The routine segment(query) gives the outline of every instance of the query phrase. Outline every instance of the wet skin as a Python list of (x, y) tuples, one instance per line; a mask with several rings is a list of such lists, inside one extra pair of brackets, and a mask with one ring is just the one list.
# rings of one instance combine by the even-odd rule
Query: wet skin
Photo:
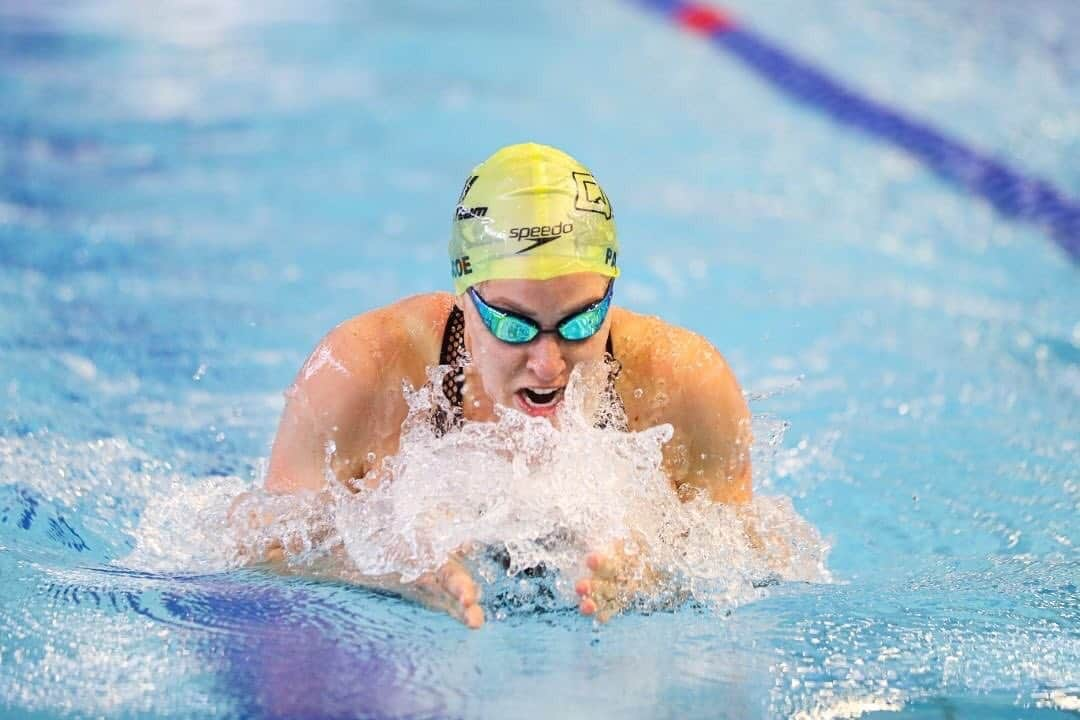
[[(353, 318), (333, 329), (313, 351), (289, 391), (270, 459), (265, 488), (274, 493), (324, 490), (326, 461), (339, 482), (352, 489), (388, 480), (366, 474), (398, 449), (401, 425), (408, 410), (400, 389), (403, 379), (418, 388), (426, 382), (426, 369), (438, 363), (443, 331), (453, 303), (465, 313), (465, 342), (473, 363), (466, 369), (462, 403), (466, 420), (491, 421), (496, 404), (536, 415), (553, 416), (574, 366), (603, 358), (609, 332), (622, 369), (615, 385), (625, 406), (631, 431), (670, 422), (675, 433), (664, 449), (663, 467), (675, 491), (683, 500), (704, 492), (717, 502), (740, 503), (750, 499), (749, 414), (737, 382), (720, 353), (701, 337), (656, 319), (613, 306), (599, 333), (582, 342), (569, 342), (549, 332), (522, 346), (502, 343), (487, 330), (469, 297), (435, 293), (415, 296)], [(598, 274), (583, 273), (546, 280), (493, 280), (476, 287), (487, 303), (533, 318), (544, 329), (604, 296), (608, 279)], [(391, 590), (448, 613), (473, 628), (484, 622), (479, 588), (457, 557), (451, 557), (440, 569), (406, 585), (391, 578), (346, 577), (360, 584)], [(589, 574), (577, 583), (581, 612), (605, 620), (620, 610), (634, 591), (648, 592), (652, 572), (629, 561), (620, 547), (599, 548), (585, 559)], [(545, 391), (558, 390), (553, 403), (531, 405), (525, 390)], [(326, 447), (336, 448), (328, 458)]]
[[(574, 342), (564, 340), (555, 333), (542, 333), (529, 343), (516, 345), (503, 342), (488, 331), (474, 305), (466, 294), (455, 299), (455, 304), (464, 312), (466, 347), (473, 361), (466, 371), (464, 405), (467, 419), (482, 420), (492, 419), (492, 404), (515, 408), (530, 415), (553, 417), (571, 372), (579, 363), (600, 361), (604, 357), (606, 341), (611, 325), (611, 312), (598, 332), (588, 339)], [(597, 274), (581, 274), (557, 278), (547, 281), (499, 280), (482, 283), (478, 290), (488, 304), (520, 314), (534, 320), (544, 329), (553, 329), (557, 323), (571, 313), (594, 303), (604, 296), (609, 279)], [(524, 393), (525, 389), (542, 390), (557, 390), (554, 402), (539, 407), (530, 403)]]

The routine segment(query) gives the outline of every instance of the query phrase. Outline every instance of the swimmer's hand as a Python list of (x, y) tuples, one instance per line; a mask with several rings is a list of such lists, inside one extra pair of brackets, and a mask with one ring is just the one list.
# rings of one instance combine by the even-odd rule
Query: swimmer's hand
[[(340, 542), (329, 542), (333, 529), (326, 512), (298, 513), (307, 520), (302, 536), (294, 531), (282, 533), (281, 518), (266, 505), (266, 496), (246, 491), (234, 499), (227, 513), (228, 522), (235, 534), (238, 558), (244, 565), (264, 565), (276, 572), (350, 582), (360, 586), (393, 593), (422, 604), (431, 609), (449, 614), (470, 628), (479, 628), (484, 623), (484, 613), (479, 605), (480, 593), (477, 585), (456, 554), (451, 556), (438, 570), (422, 574), (415, 581), (404, 583), (398, 575), (371, 576), (361, 574), (348, 558)], [(326, 492), (310, 495), (307, 500), (317, 506), (329, 506), (333, 500)], [(297, 563), (297, 558), (312, 547), (322, 545), (324, 551)]]
[(471, 629), (476, 629), (482, 626), (485, 620), (483, 610), (479, 604), (480, 592), (475, 581), (461, 562), (455, 557), (451, 557), (443, 566), (436, 571), (423, 574), (413, 582), (400, 588), (399, 594), (413, 599), (434, 610), (446, 612)]
[(237, 556), (244, 564), (279, 563), (284, 560), (284, 549), (280, 538), (266, 536), (264, 530), (275, 522), (274, 515), (262, 507), (256, 494), (250, 491), (245, 491), (236, 496), (231, 503), (226, 515), (228, 524), (235, 533)]
[(590, 553), (585, 559), (590, 575), (577, 581), (575, 589), (580, 598), (578, 611), (587, 616), (595, 616), (601, 623), (606, 622), (624, 609), (640, 594), (653, 594), (660, 583), (659, 576), (639, 553), (628, 553), (624, 542), (618, 541), (608, 551)]
[(333, 499), (329, 492), (306, 493), (300, 502), (290, 496), (284, 505), (280, 501), (285, 496), (269, 496), (247, 490), (234, 498), (227, 512), (227, 522), (233, 534), (237, 558), (245, 565), (268, 563), (273, 564), (285, 562), (288, 557), (295, 557), (308, 550), (324, 545), (334, 532), (332, 516), (326, 509), (332, 505)]
[(402, 582), (398, 574), (374, 576), (360, 574), (346, 558), (343, 547), (338, 546), (329, 560), (294, 570), (305, 575), (343, 580), (360, 586), (395, 594), (421, 604), (430, 609), (446, 613), (471, 629), (477, 629), (484, 624), (484, 613), (479, 604), (481, 594), (477, 585), (457, 555), (453, 555), (437, 570), (422, 574), (412, 582)]

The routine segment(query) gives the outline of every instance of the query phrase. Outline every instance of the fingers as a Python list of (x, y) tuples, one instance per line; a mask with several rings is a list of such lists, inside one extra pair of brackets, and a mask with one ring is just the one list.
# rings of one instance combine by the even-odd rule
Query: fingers
[(478, 605), (473, 605), (464, 611), (463, 615), (460, 619), (469, 629), (478, 629), (484, 624), (484, 616), (483, 609)]
[(592, 576), (579, 579), (575, 585), (575, 591), (580, 598), (579, 603), (579, 612), (586, 616), (595, 616), (602, 621), (606, 620), (606, 613), (599, 612), (613, 600), (613, 588), (611, 582), (602, 578), (601, 573), (606, 571), (604, 556), (598, 553), (593, 553), (586, 557), (586, 565), (592, 572)]
[(439, 571), (441, 586), (464, 607), (475, 605), (479, 598), (479, 593), (472, 578), (464, 567), (455, 560), (450, 560)]
[(476, 629), (482, 626), (484, 621), (483, 609), (477, 604), (480, 598), (480, 594), (475, 582), (464, 566), (455, 560), (451, 560), (444, 566), (443, 573), (444, 579), (443, 586), (446, 592), (457, 602), (451, 613), (471, 629)]
[(620, 568), (620, 564), (613, 555), (596, 552), (592, 552), (586, 558), (586, 565), (592, 572), (594, 577), (605, 580), (614, 580)]
[(581, 597), (578, 607), (580, 614), (587, 616), (594, 616), (601, 622), (605, 622), (620, 611), (626, 605), (626, 599), (618, 589), (606, 583), (600, 584), (595, 583), (585, 586), (579, 581), (578, 588), (578, 593)]
[(617, 543), (606, 552), (592, 552), (586, 556), (585, 563), (590, 573), (589, 577), (579, 579), (575, 586), (575, 590), (579, 597), (579, 612), (587, 616), (594, 616), (599, 622), (605, 622), (625, 608), (640, 587), (640, 580), (634, 575), (635, 566), (626, 556), (621, 543)]
[(479, 606), (480, 593), (475, 582), (464, 566), (452, 558), (435, 572), (422, 575), (414, 584), (419, 600), (430, 608), (446, 612), (470, 628), (475, 629), (481, 627), (484, 622), (483, 608)]

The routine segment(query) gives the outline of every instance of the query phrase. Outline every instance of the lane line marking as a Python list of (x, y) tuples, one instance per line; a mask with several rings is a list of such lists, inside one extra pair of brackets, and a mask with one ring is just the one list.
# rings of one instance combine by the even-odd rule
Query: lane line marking
[(893, 145), (919, 160), (923, 166), (952, 185), (986, 201), (1003, 217), (1031, 223), (1043, 228), (1074, 262), (1080, 262), (1080, 201), (1059, 190), (1050, 182), (1011, 167), (1005, 161), (970, 147), (927, 122), (866, 96), (738, 22), (728, 11), (706, 4), (676, 0), (634, 0), (640, 5), (661, 13), (687, 31), (704, 37), (716, 47), (729, 53), (792, 100), (818, 110), (837, 122)]

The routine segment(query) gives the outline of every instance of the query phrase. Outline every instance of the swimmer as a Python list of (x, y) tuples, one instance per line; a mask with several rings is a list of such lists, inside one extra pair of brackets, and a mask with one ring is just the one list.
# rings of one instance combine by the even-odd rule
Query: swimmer
[[(273, 445), (264, 487), (272, 494), (319, 492), (335, 480), (353, 490), (391, 480), (377, 476), (383, 459), (398, 452), (402, 425), (409, 410), (401, 385), (423, 386), (432, 365), (451, 365), (442, 387), (451, 409), (432, 418), (441, 434), (463, 423), (492, 421), (497, 405), (554, 422), (572, 371), (579, 364), (613, 358), (619, 370), (610, 374), (607, 391), (624, 407), (629, 431), (670, 423), (674, 432), (663, 453), (663, 468), (674, 492), (684, 501), (703, 493), (717, 503), (741, 504), (751, 499), (750, 415), (737, 381), (721, 354), (704, 337), (615, 305), (619, 252), (612, 205), (591, 171), (563, 152), (537, 143), (503, 147), (469, 173), (453, 213), (449, 257), (454, 293), (437, 292), (410, 297), (352, 318), (332, 330), (314, 349), (292, 385)], [(457, 555), (437, 570), (407, 584), (390, 577), (339, 577), (402, 595), (449, 613), (473, 629), (484, 623), (479, 587)], [(589, 573), (576, 583), (580, 612), (605, 620), (621, 609), (630, 593), (648, 590), (651, 575), (617, 547), (598, 548), (584, 560)], [(257, 560), (281, 559), (283, 549), (276, 545)]]

